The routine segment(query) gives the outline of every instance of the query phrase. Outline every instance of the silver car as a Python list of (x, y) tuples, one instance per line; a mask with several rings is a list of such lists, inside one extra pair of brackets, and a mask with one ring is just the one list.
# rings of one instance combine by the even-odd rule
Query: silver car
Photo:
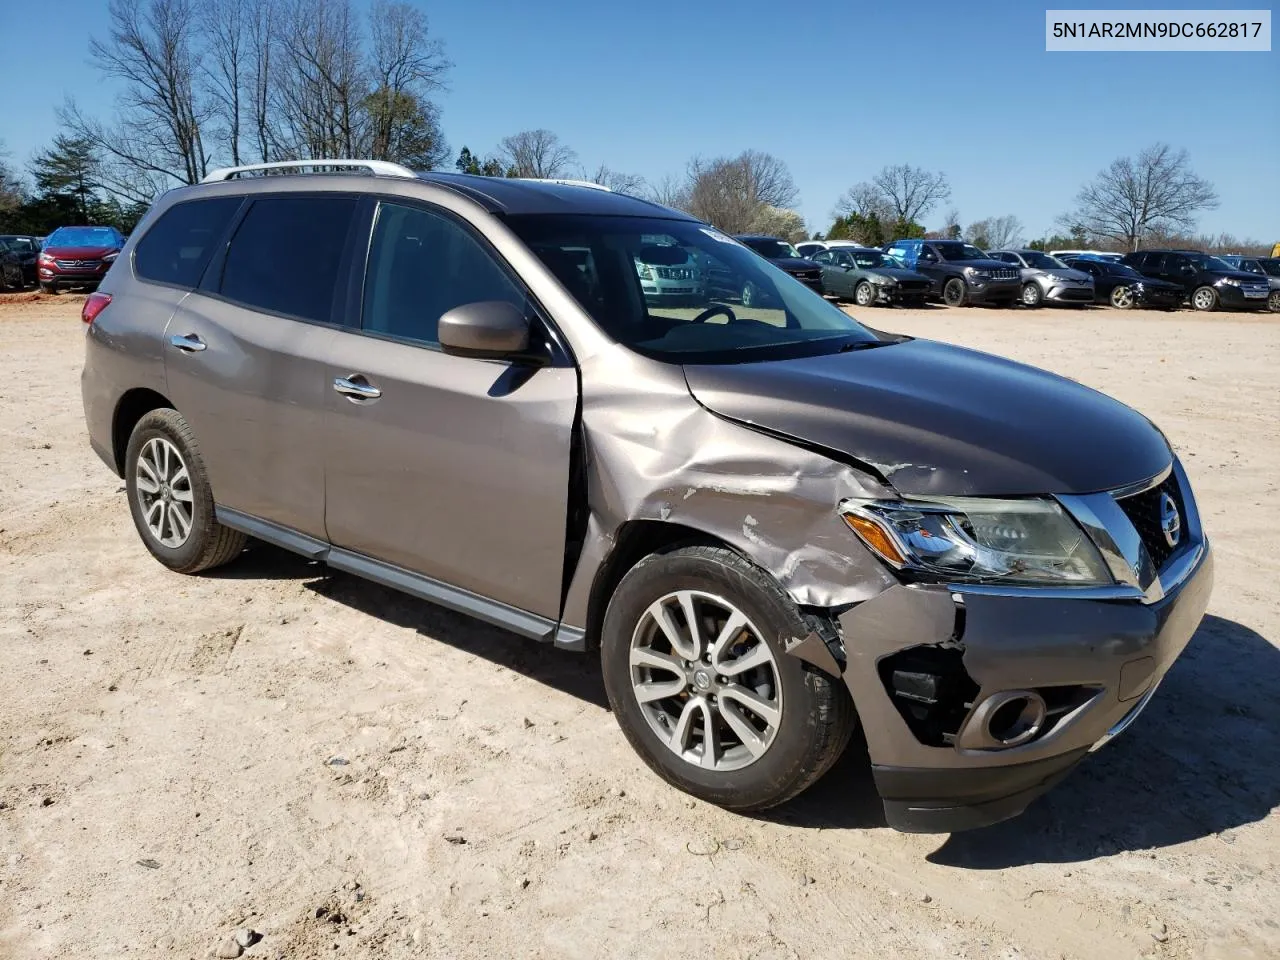
[[(631, 197), (569, 184), (424, 172), (384, 163), (324, 160), (313, 166), (360, 172), (242, 177), (275, 168), (235, 168), (160, 196), (84, 308), (87, 353), (81, 382), (89, 444), (125, 485), (123, 500), (144, 546), (165, 567), (190, 575), (235, 561), (254, 538), (500, 626), (528, 639), (599, 656), (604, 689), (623, 733), (646, 763), (671, 785), (731, 810), (763, 809), (795, 797), (834, 765), (860, 723), (888, 822), (905, 831), (954, 831), (1010, 818), (1138, 716), (1201, 621), (1212, 583), (1212, 556), (1186, 475), (1162, 433), (1141, 414), (1076, 382), (968, 349), (869, 329), (740, 243), (686, 214)], [(694, 255), (726, 290), (758, 289), (750, 304), (703, 295), (684, 305), (651, 302), (636, 264), (682, 269), (675, 250)]]
[(1072, 268), (1056, 258), (1040, 251), (1023, 249), (994, 251), (988, 254), (993, 258), (1019, 266), (1023, 283), (1020, 299), (1024, 307), (1035, 308), (1047, 302), (1081, 306), (1093, 303), (1095, 295), (1093, 278), (1090, 274)]

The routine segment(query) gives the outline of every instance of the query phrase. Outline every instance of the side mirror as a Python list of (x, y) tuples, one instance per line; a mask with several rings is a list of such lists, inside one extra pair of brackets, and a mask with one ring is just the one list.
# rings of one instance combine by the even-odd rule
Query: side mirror
[(461, 305), (448, 311), (440, 317), (438, 328), (438, 340), (445, 353), (476, 358), (502, 359), (529, 353), (530, 322), (524, 310), (507, 301), (482, 301)]

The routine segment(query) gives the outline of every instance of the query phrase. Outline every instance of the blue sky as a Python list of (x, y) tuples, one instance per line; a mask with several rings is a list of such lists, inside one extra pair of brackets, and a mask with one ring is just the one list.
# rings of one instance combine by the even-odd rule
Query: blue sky
[[(1193, 167), (1216, 185), (1222, 204), (1202, 217), (1202, 230), (1280, 241), (1280, 53), (1045, 53), (1044, 5), (1015, 0), (784, 3), (779, 0), (651, 0), (638, 4), (546, 0), (542, 3), (422, 0), (433, 29), (455, 65), (442, 101), (444, 129), (452, 147), (487, 153), (508, 133), (542, 126), (558, 132), (588, 167), (601, 163), (655, 180), (682, 171), (689, 156), (731, 154), (754, 147), (785, 159), (800, 190), (800, 208), (813, 230), (825, 228), (838, 195), (889, 163), (905, 162), (948, 173), (962, 222), (1011, 213), (1021, 218), (1029, 238), (1049, 231), (1084, 182), (1113, 159), (1160, 140), (1190, 149)], [(105, 0), (60, 0), (55, 44), (9, 25), (0, 34), (0, 58), (7, 80), (0, 116), (0, 135), (15, 162), (22, 163), (57, 131), (54, 108), (71, 93), (89, 110), (110, 114), (114, 94), (86, 62), (89, 36), (106, 34)], [(1165, 1), (1128, 7), (1237, 9), (1247, 4)]]

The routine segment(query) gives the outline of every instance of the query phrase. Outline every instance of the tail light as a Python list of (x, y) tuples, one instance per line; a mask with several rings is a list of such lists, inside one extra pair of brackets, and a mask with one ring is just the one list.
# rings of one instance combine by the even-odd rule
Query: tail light
[(81, 315), (82, 321), (86, 324), (91, 324), (111, 302), (112, 298), (110, 294), (95, 291), (89, 295), (84, 304)]

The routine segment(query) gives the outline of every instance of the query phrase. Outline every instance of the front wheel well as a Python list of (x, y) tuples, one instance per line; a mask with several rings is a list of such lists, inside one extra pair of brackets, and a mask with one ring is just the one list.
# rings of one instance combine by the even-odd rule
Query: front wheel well
[(596, 573), (588, 603), (586, 638), (589, 648), (598, 647), (606, 611), (613, 593), (624, 576), (643, 558), (652, 554), (668, 552), (679, 547), (696, 544), (718, 546), (734, 550), (732, 546), (720, 539), (693, 528), (674, 523), (654, 520), (633, 520), (625, 523), (619, 528), (614, 546)]
[(131, 435), (137, 423), (148, 413), (155, 409), (172, 408), (170, 401), (158, 392), (144, 388), (136, 388), (126, 392), (117, 404), (112, 427), (112, 451), (115, 467), (120, 476), (124, 476), (125, 455)]

